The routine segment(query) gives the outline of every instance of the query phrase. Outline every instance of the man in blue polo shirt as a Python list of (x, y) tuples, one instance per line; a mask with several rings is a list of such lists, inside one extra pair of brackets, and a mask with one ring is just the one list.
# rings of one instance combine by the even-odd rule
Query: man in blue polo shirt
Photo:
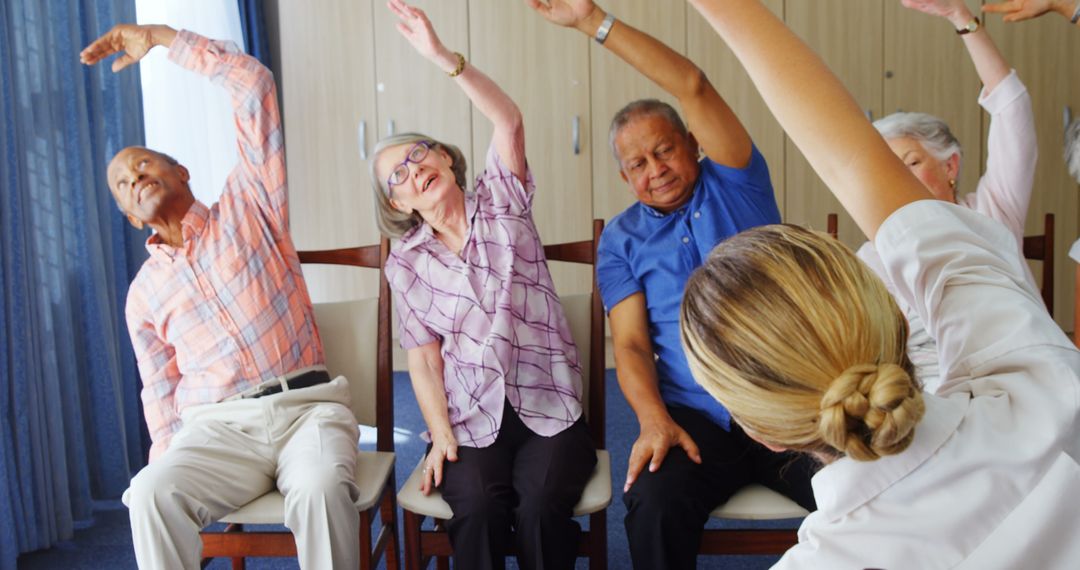
[(716, 244), (741, 230), (781, 221), (765, 161), (753, 145), (747, 131), (698, 67), (654, 38), (606, 14), (590, 0), (531, 1), (532, 6), (548, 20), (587, 33), (676, 98), (689, 121), (689, 131), (673, 107), (655, 100), (633, 101), (614, 117), (610, 140), (622, 175), (639, 201), (611, 220), (602, 236), (597, 269), (600, 290), (609, 313), (619, 383), (640, 424), (640, 434), (632, 449), (624, 491), (628, 513), (625, 521), (634, 567), (641, 569), (693, 568), (707, 514), (744, 485), (757, 481), (785, 494), (812, 511), (815, 507), (809, 480), (813, 467), (806, 457), (772, 453), (746, 436), (721, 405), (693, 380), (679, 340), (679, 308), (686, 280)]

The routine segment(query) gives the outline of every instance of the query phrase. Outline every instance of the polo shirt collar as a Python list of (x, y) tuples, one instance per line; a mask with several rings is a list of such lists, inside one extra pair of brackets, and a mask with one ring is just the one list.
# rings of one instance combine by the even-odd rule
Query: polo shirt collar
[(685, 211), (688, 209), (700, 209), (705, 199), (705, 193), (702, 188), (703, 182), (703, 178), (699, 169), (699, 174), (697, 179), (694, 184), (693, 192), (689, 200), (682, 206), (674, 211), (666, 213), (644, 203), (638, 202), (646, 214), (654, 218), (665, 218), (671, 215)]
[[(399, 245), (400, 251), (409, 251), (429, 242), (437, 239), (434, 235), (434, 229), (425, 221), (422, 222), (405, 233), (399, 240)], [(465, 197), (465, 207), (469, 224), (469, 233), (466, 235), (471, 235), (472, 226), (475, 222), (476, 216), (478, 209), (478, 201), (476, 192), (466, 192)]]

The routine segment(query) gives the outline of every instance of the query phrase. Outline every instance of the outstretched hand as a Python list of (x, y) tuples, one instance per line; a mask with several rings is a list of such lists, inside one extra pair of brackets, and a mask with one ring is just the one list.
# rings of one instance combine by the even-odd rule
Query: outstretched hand
[(387, 5), (398, 18), (397, 29), (413, 47), (419, 53), (427, 59), (436, 63), (440, 63), (440, 56), (444, 56), (448, 51), (434, 30), (426, 14), (418, 8), (408, 5), (402, 0), (388, 0)]
[(116, 53), (123, 52), (123, 55), (113, 62), (111, 68), (113, 72), (117, 72), (140, 60), (154, 47), (158, 45), (170, 45), (175, 37), (176, 31), (166, 26), (146, 25), (118, 24), (85, 48), (80, 53), (80, 61), (87, 65), (92, 65)]
[(963, 0), (901, 0), (901, 5), (930, 15), (948, 18), (960, 12), (968, 12), (967, 7)]
[(566, 27), (579, 27), (597, 8), (592, 0), (526, 0), (528, 5), (547, 20), (555, 24)]
[(1017, 22), (1037, 17), (1053, 10), (1061, 11), (1063, 3), (1058, 0), (1010, 0), (993, 4), (983, 5), (983, 11), (990, 13), (999, 13), (1004, 15), (1003, 20), (1007, 22)]

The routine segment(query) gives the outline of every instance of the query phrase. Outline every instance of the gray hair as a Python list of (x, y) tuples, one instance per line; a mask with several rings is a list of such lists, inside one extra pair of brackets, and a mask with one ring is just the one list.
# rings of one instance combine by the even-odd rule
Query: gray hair
[(656, 99), (640, 99), (627, 104), (614, 115), (609, 131), (609, 145), (617, 163), (621, 161), (615, 141), (618, 132), (632, 121), (645, 116), (657, 116), (667, 120), (684, 138), (689, 135), (688, 129), (676, 110), (671, 105)]
[(1071, 122), (1065, 130), (1064, 159), (1069, 172), (1079, 183), (1080, 181), (1080, 119)]
[(451, 167), (458, 187), (464, 191), (467, 187), (466, 171), (467, 162), (463, 153), (458, 147), (444, 143), (418, 133), (403, 133), (384, 138), (377, 143), (369, 161), (369, 167), (375, 206), (376, 223), (381, 233), (388, 238), (397, 239), (424, 221), (418, 212), (406, 213), (397, 209), (390, 203), (389, 190), (384, 179), (380, 179), (376, 173), (376, 164), (381, 153), (392, 147), (420, 142), (428, 142), (433, 150), (442, 150), (451, 157)]
[(873, 125), (885, 139), (911, 138), (919, 142), (927, 152), (940, 161), (945, 161), (955, 154), (962, 160), (963, 156), (961, 145), (944, 121), (934, 116), (923, 113), (907, 112), (897, 112), (875, 121)]

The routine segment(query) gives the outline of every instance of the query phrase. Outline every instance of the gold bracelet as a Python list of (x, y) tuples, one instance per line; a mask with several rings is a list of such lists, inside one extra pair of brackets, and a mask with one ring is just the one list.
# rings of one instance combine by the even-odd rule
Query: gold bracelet
[(456, 69), (447, 75), (452, 78), (456, 77), (461, 74), (464, 70), (466, 63), (466, 59), (462, 54), (458, 52), (453, 53), (457, 56), (458, 62)]

